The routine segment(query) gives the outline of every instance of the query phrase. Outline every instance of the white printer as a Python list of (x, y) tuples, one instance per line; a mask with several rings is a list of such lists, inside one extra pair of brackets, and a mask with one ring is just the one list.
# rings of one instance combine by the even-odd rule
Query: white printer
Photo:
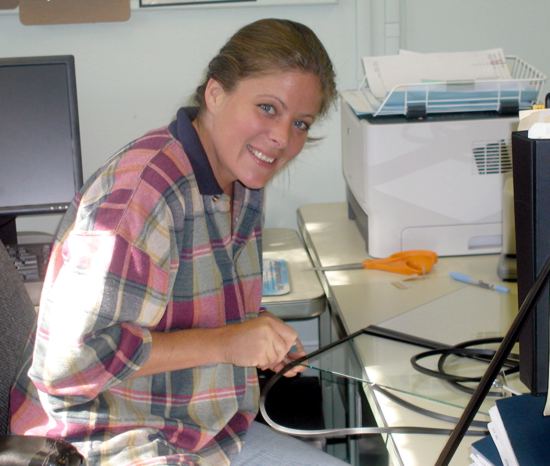
[[(516, 129), (519, 110), (536, 102), (544, 76), (538, 72), (535, 80), (520, 82), (521, 92), (515, 92), (514, 85), (518, 80), (507, 82), (506, 91), (490, 94), (490, 107), (460, 112), (460, 101), (452, 111), (430, 113), (429, 104), (430, 95), (437, 97), (437, 92), (421, 89), (416, 85), (408, 91), (399, 88), (384, 102), (402, 105), (404, 111), (368, 113), (357, 111), (357, 91), (342, 94), (341, 103), (342, 145), (342, 161), (350, 217), (355, 219), (366, 242), (367, 253), (373, 257), (385, 257), (402, 250), (415, 249), (430, 249), (442, 256), (496, 253), (502, 249), (502, 192), (505, 178), (512, 168), (511, 133)], [(474, 94), (453, 91), (453, 96), (467, 96), (476, 105), (484, 95), (476, 85)]]
[(358, 116), (346, 100), (341, 99), (343, 173), (346, 184), (350, 214), (355, 218), (366, 241), (368, 254), (374, 257), (385, 257), (398, 251), (410, 249), (432, 249), (442, 256), (491, 253), (500, 252), (502, 243), (502, 191), (504, 174), (511, 171), (511, 134), (517, 124), (517, 116), (501, 116), (443, 115), (412, 120), (401, 117), (368, 118)]

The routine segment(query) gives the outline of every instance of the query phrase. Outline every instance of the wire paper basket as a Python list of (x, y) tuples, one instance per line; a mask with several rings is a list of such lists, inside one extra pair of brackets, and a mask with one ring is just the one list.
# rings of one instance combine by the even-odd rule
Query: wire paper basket
[[(511, 113), (530, 108), (538, 101), (540, 92), (546, 79), (545, 75), (534, 67), (516, 56), (507, 56), (506, 59), (512, 79), (506, 79), (465, 81), (452, 81), (404, 84), (393, 87), (380, 104), (373, 107), (378, 109), (371, 115), (375, 117), (389, 115), (423, 116), (429, 114), (466, 112), (485, 111), (494, 111), (502, 113)], [(373, 98), (366, 87), (364, 94), (368, 101), (373, 102)]]

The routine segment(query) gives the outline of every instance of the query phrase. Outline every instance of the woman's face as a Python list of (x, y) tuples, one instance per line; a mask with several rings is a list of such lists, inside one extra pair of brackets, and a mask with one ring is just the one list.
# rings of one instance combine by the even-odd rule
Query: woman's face
[(231, 92), (225, 92), (220, 84), (215, 80), (211, 79), (206, 86), (205, 97), (207, 112), (204, 123), (198, 122), (197, 128), (217, 180), (224, 191), (229, 193), (233, 182), (238, 180), (248, 187), (254, 189), (264, 187), (270, 179), (300, 152), (306, 142), (309, 128), (313, 123), (319, 111), (322, 97), (319, 79), (314, 74), (298, 71), (286, 71), (268, 74), (241, 80)]

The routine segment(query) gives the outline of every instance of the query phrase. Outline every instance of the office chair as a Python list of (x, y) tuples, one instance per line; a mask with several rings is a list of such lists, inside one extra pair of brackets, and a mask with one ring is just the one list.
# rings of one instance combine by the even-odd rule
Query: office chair
[(33, 331), (36, 320), (35, 310), (24, 284), (4, 246), (0, 240), (0, 368), (0, 466), (7, 465), (13, 466), (35, 464), (47, 466), (61, 465), (68, 466), (75, 466), (82, 463), (82, 458), (73, 446), (64, 441), (44, 438), (15, 435), (8, 434), (9, 428), (9, 398), (11, 386), (14, 382), (22, 362), (24, 348), (29, 337)]

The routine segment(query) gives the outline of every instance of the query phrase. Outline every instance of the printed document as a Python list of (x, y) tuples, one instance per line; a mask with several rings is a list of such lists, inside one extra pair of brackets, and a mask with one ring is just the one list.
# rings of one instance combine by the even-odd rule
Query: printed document
[(422, 53), (403, 50), (396, 55), (363, 57), (362, 61), (365, 72), (365, 76), (369, 91), (378, 99), (383, 100), (394, 87), (399, 85), (422, 84), (434, 82), (444, 82), (450, 84), (460, 82), (473, 82), (481, 80), (511, 79), (511, 75), (502, 49), (497, 48), (482, 51), (439, 53)]

